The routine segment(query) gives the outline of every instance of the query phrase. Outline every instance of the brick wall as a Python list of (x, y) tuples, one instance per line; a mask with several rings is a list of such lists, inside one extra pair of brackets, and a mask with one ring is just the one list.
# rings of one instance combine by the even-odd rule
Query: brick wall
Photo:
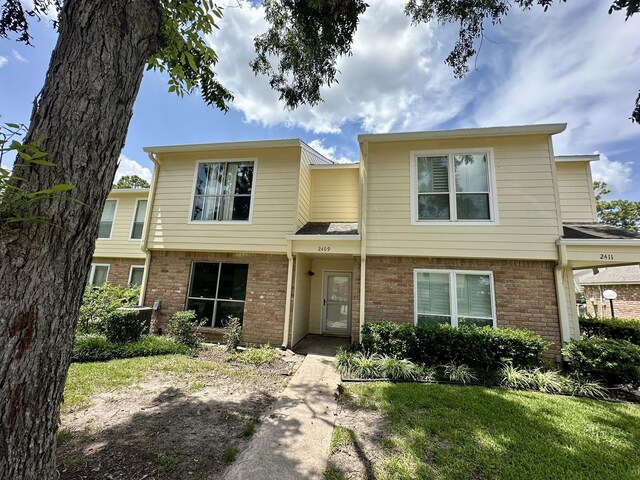
[[(614, 290), (617, 294), (617, 298), (614, 302), (614, 313), (617, 318), (623, 318), (640, 319), (640, 284), (630, 284), (628, 285), (584, 285), (584, 293), (587, 305), (587, 312), (591, 316), (610, 318), (611, 314), (609, 301), (605, 300), (603, 304), (600, 304), (601, 292), (608, 289)], [(595, 304), (591, 301), (595, 299)]]
[[(162, 308), (158, 318), (158, 326), (164, 328), (173, 313), (185, 309), (192, 262), (211, 262), (244, 263), (249, 265), (243, 325), (243, 341), (250, 343), (268, 343), (275, 346), (281, 345), (283, 336), (287, 277), (287, 257), (283, 255), (264, 255), (182, 252), (152, 252), (145, 300), (144, 304), (151, 307), (155, 300), (162, 300)], [(215, 340), (221, 340), (222, 332), (218, 329), (204, 329), (205, 337)]]
[(129, 280), (130, 267), (133, 265), (139, 266), (137, 265), (143, 266), (146, 260), (142, 259), (118, 258), (98, 257), (94, 257), (91, 263), (98, 264), (106, 264), (110, 265), (107, 281), (111, 284), (116, 285), (127, 285)]
[(553, 272), (554, 262), (533, 261), (403, 257), (367, 257), (366, 276), (366, 300), (365, 315), (366, 321), (388, 321), (414, 323), (414, 313), (413, 268), (465, 270), (484, 270), (493, 272), (496, 304), (497, 322), (498, 327), (523, 327), (533, 331), (554, 344), (549, 351), (550, 356), (559, 353), (561, 343), (555, 284)]

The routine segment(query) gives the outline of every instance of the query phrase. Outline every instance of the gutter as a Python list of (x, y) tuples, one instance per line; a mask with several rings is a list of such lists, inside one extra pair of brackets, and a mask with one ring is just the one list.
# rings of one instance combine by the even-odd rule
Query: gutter
[(360, 211), (360, 223), (359, 228), (361, 240), (361, 250), (360, 254), (361, 258), (360, 271), (360, 288), (359, 311), (359, 323), (358, 342), (362, 343), (362, 330), (365, 319), (366, 285), (366, 223), (367, 201), (367, 179), (368, 141), (364, 140), (361, 147), (360, 178), (361, 188)]
[(558, 244), (558, 252), (559, 260), (558, 264), (554, 269), (556, 288), (556, 293), (558, 309), (561, 340), (563, 344), (569, 342), (571, 338), (568, 315), (567, 304), (563, 282), (564, 271), (568, 264), (566, 249), (565, 244)]
[(147, 209), (145, 215), (145, 219), (143, 227), (141, 248), (145, 254), (145, 262), (142, 282), (139, 300), (139, 305), (144, 305), (147, 288), (147, 284), (149, 273), (149, 269), (151, 257), (151, 251), (147, 248), (148, 240), (148, 235), (154, 203), (157, 184), (157, 180), (159, 175), (161, 162), (157, 158), (156, 154), (148, 151), (148, 156), (154, 165), (154, 169), (148, 198)]
[(291, 311), (291, 295), (293, 276), (293, 265), (292, 244), (292, 240), (287, 239), (287, 248), (288, 268), (287, 275), (286, 298), (284, 328), (282, 346), (283, 351), (288, 347)]

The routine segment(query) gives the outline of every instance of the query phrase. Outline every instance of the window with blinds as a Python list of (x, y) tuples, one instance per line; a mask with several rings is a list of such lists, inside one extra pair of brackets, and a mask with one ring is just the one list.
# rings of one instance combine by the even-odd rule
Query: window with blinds
[(414, 319), (416, 324), (449, 324), (453, 326), (465, 325), (488, 326), (496, 326), (495, 310), (493, 296), (493, 277), (492, 272), (428, 270), (415, 269), (414, 274), (414, 287), (415, 309)]
[(104, 207), (100, 221), (98, 235), (98, 239), (110, 239), (112, 233), (116, 210), (117, 200), (107, 200)]
[(138, 240), (142, 238), (142, 234), (143, 230), (144, 222), (147, 206), (147, 200), (138, 200), (136, 206), (130, 237), (130, 239), (134, 240)]

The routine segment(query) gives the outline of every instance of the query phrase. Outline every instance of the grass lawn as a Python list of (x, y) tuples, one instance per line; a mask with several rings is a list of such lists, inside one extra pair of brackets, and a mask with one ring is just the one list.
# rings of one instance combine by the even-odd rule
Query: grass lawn
[[(459, 387), (441, 385), (380, 383), (346, 384), (334, 438), (330, 466), (324, 477), (329, 479), (374, 477), (380, 479), (527, 479), (570, 479), (619, 480), (640, 478), (640, 405), (621, 404), (497, 388)], [(354, 459), (358, 459), (362, 467), (359, 473), (353, 470)]]

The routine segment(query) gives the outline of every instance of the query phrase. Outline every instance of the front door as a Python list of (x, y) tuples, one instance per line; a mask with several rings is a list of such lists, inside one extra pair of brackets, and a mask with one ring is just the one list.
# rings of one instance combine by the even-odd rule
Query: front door
[(322, 307), (323, 317), (323, 332), (329, 333), (350, 335), (351, 311), (351, 273), (346, 272), (324, 271), (323, 294), (323, 303)]

